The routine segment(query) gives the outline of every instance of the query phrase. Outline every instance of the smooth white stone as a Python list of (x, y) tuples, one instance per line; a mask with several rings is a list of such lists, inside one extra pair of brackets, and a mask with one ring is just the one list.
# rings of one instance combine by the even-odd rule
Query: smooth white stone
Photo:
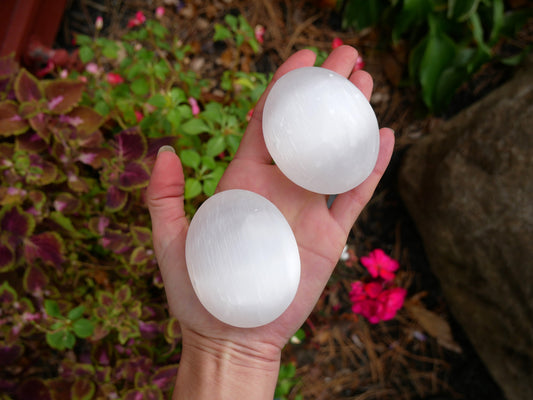
[(379, 128), (375, 114), (370, 104), (360, 90), (342, 75), (320, 67), (304, 67), (289, 72), (281, 77), (273, 86), (267, 98), (263, 113), (263, 131), (267, 148), (275, 163), (290, 180), (310, 191), (326, 194), (336, 194), (345, 192), (359, 185), (370, 175), (376, 163), (379, 149)]
[(238, 189), (220, 192), (206, 200), (197, 211), (191, 222), (186, 239), (186, 259), (188, 271), (195, 293), (204, 307), (214, 316), (225, 323), (239, 327), (257, 327), (273, 321), (283, 313), (293, 300), (299, 284), (300, 274), (300, 261), (298, 247), (290, 226), (280, 211), (267, 199), (253, 192)]

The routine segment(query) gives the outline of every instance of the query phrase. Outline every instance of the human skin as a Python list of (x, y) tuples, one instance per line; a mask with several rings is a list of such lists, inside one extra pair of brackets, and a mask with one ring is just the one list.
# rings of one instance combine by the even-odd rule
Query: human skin
[[(380, 129), (380, 150), (376, 165), (371, 175), (358, 187), (336, 197), (329, 209), (326, 196), (308, 191), (289, 181), (273, 163), (265, 145), (262, 132), (262, 113), (265, 100), (272, 84), (284, 74), (293, 69), (315, 64), (315, 53), (303, 49), (291, 56), (277, 70), (269, 86), (258, 102), (238, 150), (218, 185), (217, 192), (232, 189), (246, 189), (266, 197), (278, 207), (291, 226), (297, 240), (301, 262), (301, 280), (295, 299), (286, 311), (272, 323), (256, 328), (236, 328), (219, 321), (205, 310), (194, 293), (187, 271), (185, 259), (185, 244), (188, 222), (184, 209), (184, 176), (180, 161), (170, 147), (161, 148), (155, 163), (146, 196), (152, 222), (154, 248), (163, 279), (171, 314), (179, 321), (182, 333), (182, 352), (173, 399), (265, 399), (272, 400), (279, 370), (282, 348), (310, 314), (336, 265), (354, 222), (371, 197), (390, 160), (394, 145), (394, 132), (387, 128)], [(373, 83), (370, 74), (355, 68), (358, 52), (348, 45), (333, 50), (322, 66), (345, 76), (370, 99)]]

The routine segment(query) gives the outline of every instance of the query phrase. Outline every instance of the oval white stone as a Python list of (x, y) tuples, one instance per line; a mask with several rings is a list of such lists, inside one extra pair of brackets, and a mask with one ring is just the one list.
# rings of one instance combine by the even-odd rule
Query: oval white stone
[(263, 113), (263, 132), (267, 148), (275, 163), (288, 178), (299, 186), (311, 191), (324, 194), (336, 194), (345, 192), (359, 185), (370, 175), (376, 163), (379, 150), (379, 128), (375, 114), (370, 104), (360, 90), (342, 75), (321, 67), (303, 67), (289, 72), (281, 77), (273, 86), (266, 100)]
[(293, 300), (299, 284), (300, 274), (300, 261), (298, 247), (290, 226), (280, 211), (267, 199), (253, 192), (238, 189), (220, 192), (206, 200), (197, 211), (191, 222), (186, 239), (186, 259), (188, 271), (195, 293), (204, 307), (214, 316), (225, 323), (239, 327), (257, 327), (273, 321), (283, 313)]

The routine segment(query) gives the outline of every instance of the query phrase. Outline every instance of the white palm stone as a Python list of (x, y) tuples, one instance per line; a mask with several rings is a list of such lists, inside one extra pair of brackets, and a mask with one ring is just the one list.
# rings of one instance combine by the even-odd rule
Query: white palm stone
[(219, 192), (205, 201), (197, 211), (191, 222), (186, 239), (186, 259), (188, 271), (195, 293), (202, 304), (213, 316), (230, 325), (247, 328), (264, 325), (274, 320), (284, 312), (293, 300), (299, 284), (300, 274), (300, 261), (298, 247), (290, 226), (280, 211), (268, 199), (249, 191), (236, 189)]
[(344, 76), (324, 68), (316, 67), (303, 67), (291, 71), (282, 76), (273, 86), (266, 100), (263, 113), (263, 129), (266, 146), (274, 161), (286, 177), (298, 185), (310, 191), (325, 194), (336, 194), (345, 192), (359, 185), (370, 175), (376, 163), (379, 149), (379, 128), (374, 111), (362, 92)]

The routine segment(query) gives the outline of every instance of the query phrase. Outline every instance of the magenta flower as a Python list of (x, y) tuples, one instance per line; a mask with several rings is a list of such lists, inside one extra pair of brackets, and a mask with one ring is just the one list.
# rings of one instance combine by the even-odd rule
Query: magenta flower
[(399, 262), (386, 255), (384, 251), (380, 249), (375, 249), (369, 255), (360, 258), (361, 263), (366, 267), (372, 277), (376, 278), (379, 276), (387, 281), (393, 280), (395, 276), (394, 272), (399, 268)]
[(98, 16), (95, 21), (95, 29), (98, 31), (102, 29), (103, 27), (103, 20), (102, 16)]
[(188, 100), (192, 110), (192, 114), (195, 116), (199, 114), (200, 112), (200, 108), (196, 99), (192, 97), (189, 97)]
[(161, 19), (164, 15), (165, 11), (165, 8), (163, 6), (159, 6), (156, 8), (155, 15), (157, 19)]
[(360, 281), (357, 281), (352, 284), (352, 289), (349, 295), (352, 305), (352, 311), (357, 314), (361, 315), (369, 320), (369, 322), (374, 324), (382, 321), (386, 321), (394, 318), (397, 312), (403, 305), (407, 292), (405, 289), (396, 287), (385, 289), (382, 283), (373, 281), (366, 284)]
[(254, 34), (257, 41), (261, 44), (265, 41), (264, 40), (265, 27), (261, 25), (256, 25), (255, 29), (254, 30)]
[(117, 85), (123, 83), (124, 81), (123, 77), (120, 75), (116, 73), (108, 73), (106, 77), (109, 84), (113, 85)]
[(134, 111), (137, 123), (140, 123), (144, 117), (143, 113), (141, 112), (142, 111), (136, 110)]
[(338, 37), (335, 37), (332, 41), (331, 45), (332, 49), (336, 49), (338, 47), (342, 46), (344, 44), (343, 40)]
[(362, 56), (359, 55), (356, 60), (356, 63), (354, 69), (356, 70), (360, 70), (364, 68), (365, 64), (364, 60), (363, 60)]
[(135, 17), (129, 20), (127, 26), (129, 28), (130, 28), (141, 25), (146, 21), (146, 17), (144, 15), (142, 11), (138, 11), (135, 15)]

